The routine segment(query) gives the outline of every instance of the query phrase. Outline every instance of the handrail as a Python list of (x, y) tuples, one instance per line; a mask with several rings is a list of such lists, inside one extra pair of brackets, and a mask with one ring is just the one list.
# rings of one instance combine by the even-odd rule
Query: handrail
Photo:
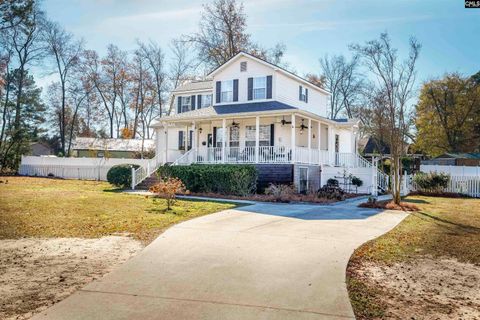
[(156, 172), (161, 165), (162, 164), (158, 157), (156, 155), (154, 158), (148, 159), (146, 166), (147, 167), (141, 166), (136, 169), (132, 167), (132, 180), (131, 185), (132, 191), (138, 185), (142, 182), (148, 177), (152, 175), (152, 173)]

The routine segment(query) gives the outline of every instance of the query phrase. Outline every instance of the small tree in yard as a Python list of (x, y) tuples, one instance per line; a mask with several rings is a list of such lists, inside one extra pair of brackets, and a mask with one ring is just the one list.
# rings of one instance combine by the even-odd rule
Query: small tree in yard
[(169, 177), (164, 178), (160, 178), (159, 182), (150, 187), (149, 191), (156, 194), (160, 197), (166, 199), (167, 206), (167, 210), (171, 210), (171, 208), (174, 204), (176, 200), (176, 195), (181, 194), (188, 193), (188, 190), (186, 190), (185, 186), (181, 180), (177, 178)]
[(353, 45), (352, 49), (361, 59), (372, 73), (372, 80), (369, 86), (369, 102), (368, 113), (372, 115), (374, 120), (365, 124), (370, 135), (389, 144), (392, 164), (390, 175), (392, 183), (392, 190), (394, 204), (400, 204), (401, 175), (402, 169), (401, 160), (406, 154), (406, 144), (412, 122), (409, 116), (408, 105), (412, 97), (416, 71), (415, 67), (421, 46), (414, 38), (410, 39), (408, 56), (404, 61), (400, 60), (397, 50), (393, 48), (388, 34), (382, 33), (379, 39), (369, 41), (362, 45)]

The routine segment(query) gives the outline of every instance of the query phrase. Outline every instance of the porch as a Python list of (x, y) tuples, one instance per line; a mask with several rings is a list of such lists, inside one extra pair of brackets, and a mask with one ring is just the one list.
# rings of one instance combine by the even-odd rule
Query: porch
[(369, 163), (361, 157), (356, 154), (356, 125), (351, 123), (340, 123), (311, 114), (307, 115), (298, 112), (292, 113), (284, 111), (280, 113), (269, 113), (253, 116), (245, 114), (226, 115), (222, 118), (214, 117), (208, 119), (191, 117), (187, 119), (171, 119), (163, 124), (163, 130), (157, 132), (158, 143), (157, 154), (166, 163), (172, 163), (176, 165), (186, 165), (194, 163), (217, 164), (240, 164), (244, 163), (259, 164), (283, 164), (287, 163), (296, 164), (323, 165), (346, 167), (369, 167)]

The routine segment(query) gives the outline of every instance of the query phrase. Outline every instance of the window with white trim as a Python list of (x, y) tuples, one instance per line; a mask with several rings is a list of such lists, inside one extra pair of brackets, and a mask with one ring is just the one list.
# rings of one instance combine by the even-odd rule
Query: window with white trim
[(307, 97), (306, 94), (306, 88), (302, 86), (300, 86), (300, 101), (302, 101), (306, 102)]
[[(270, 125), (260, 125), (259, 138), (259, 146), (270, 146), (271, 130), (270, 132), (271, 128)], [(245, 146), (248, 147), (254, 147), (256, 138), (255, 139), (256, 126), (246, 126), (245, 129)]]
[(253, 79), (253, 99), (255, 100), (262, 99), (266, 99), (266, 77), (256, 77), (254, 78)]
[(185, 96), (181, 97), (181, 110), (182, 114), (184, 112), (190, 111), (191, 107), (191, 96)]
[(238, 126), (232, 126), (231, 125), (229, 135), (230, 133), (229, 140), (229, 146), (232, 147), (239, 147), (239, 137), (240, 135)]
[(208, 107), (212, 105), (212, 95), (210, 94), (206, 94), (208, 95), (202, 95), (201, 102), (201, 108)]
[(229, 80), (227, 81), (222, 81), (221, 84), (221, 102), (232, 102), (233, 100), (233, 80)]

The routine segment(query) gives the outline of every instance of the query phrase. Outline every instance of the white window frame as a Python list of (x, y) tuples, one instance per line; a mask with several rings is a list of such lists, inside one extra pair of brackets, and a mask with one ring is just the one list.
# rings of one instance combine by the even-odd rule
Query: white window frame
[(213, 99), (211, 94), (205, 94), (207, 95), (202, 95), (201, 102), (201, 108), (203, 108), (207, 107), (212, 106), (212, 101)]
[(253, 80), (253, 100), (259, 100), (266, 99), (267, 83), (267, 78), (265, 77), (254, 77)]
[[(271, 138), (271, 126), (267, 124), (268, 125), (260, 125), (259, 140), (259, 146), (270, 146)], [(255, 147), (255, 140), (256, 142), (255, 136), (256, 126), (254, 125), (247, 126), (249, 125), (245, 126), (245, 147)]]
[(191, 96), (182, 96), (181, 99), (181, 113), (190, 111), (191, 107)]
[(301, 86), (300, 102), (301, 101), (306, 102), (307, 98), (306, 94), (306, 90), (307, 88), (303, 86)]
[(220, 100), (223, 104), (223, 102), (233, 102), (233, 80), (227, 80), (221, 82), (221, 98)]

